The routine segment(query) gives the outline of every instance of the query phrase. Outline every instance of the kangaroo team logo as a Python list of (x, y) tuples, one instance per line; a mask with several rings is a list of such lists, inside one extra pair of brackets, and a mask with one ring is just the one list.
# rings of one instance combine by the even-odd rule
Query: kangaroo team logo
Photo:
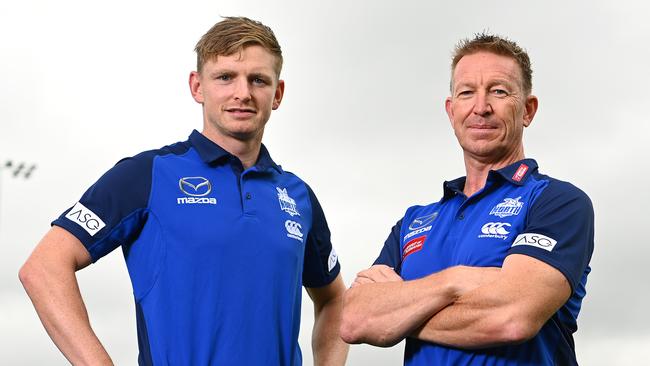
[(278, 194), (278, 198), (281, 209), (286, 212), (292, 216), (301, 216), (297, 209), (295, 200), (289, 196), (286, 188), (282, 188), (276, 187), (277, 192)]
[(519, 201), (521, 198), (521, 196), (516, 198), (505, 198), (503, 202), (498, 204), (490, 211), (490, 215), (497, 216), (501, 218), (518, 215), (523, 207), (524, 203)]

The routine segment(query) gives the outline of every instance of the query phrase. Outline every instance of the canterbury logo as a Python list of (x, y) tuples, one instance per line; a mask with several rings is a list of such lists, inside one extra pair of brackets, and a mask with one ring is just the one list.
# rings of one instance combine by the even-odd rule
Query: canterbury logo
[(299, 230), (302, 228), (300, 224), (294, 221), (288, 220), (285, 223), (285, 227), (288, 233), (301, 237), (303, 236), (302, 232)]
[(184, 177), (179, 180), (179, 187), (181, 191), (185, 194), (189, 196), (196, 197), (200, 197), (208, 195), (211, 191), (211, 183), (206, 178), (202, 177)]
[(303, 234), (301, 231), (302, 227), (300, 223), (290, 220), (286, 220), (285, 223), (285, 227), (287, 231), (287, 237), (289, 237), (297, 240), (301, 242), (303, 242)]
[(507, 223), (493, 222), (489, 222), (484, 225), (481, 229), (481, 233), (488, 235), (506, 235), (510, 232), (506, 230), (505, 227), (510, 227), (511, 225)]

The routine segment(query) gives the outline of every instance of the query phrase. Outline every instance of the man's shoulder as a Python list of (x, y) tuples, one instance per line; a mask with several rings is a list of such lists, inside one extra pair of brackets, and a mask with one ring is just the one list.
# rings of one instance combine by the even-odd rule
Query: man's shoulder
[(124, 157), (117, 162), (115, 166), (118, 167), (129, 167), (133, 169), (150, 169), (156, 157), (177, 156), (185, 154), (192, 146), (186, 141), (181, 141), (158, 148), (146, 150), (131, 156)]
[(567, 181), (552, 177), (548, 175), (537, 172), (533, 177), (533, 180), (536, 181), (545, 183), (544, 193), (554, 195), (559, 195), (565, 197), (571, 197), (589, 200), (589, 196), (581, 189), (572, 183)]
[(565, 207), (578, 205), (574, 207), (582, 207), (582, 210), (593, 211), (593, 205), (591, 200), (587, 194), (581, 189), (572, 183), (567, 181), (555, 178), (544, 174), (537, 173), (532, 177), (534, 181), (542, 183), (542, 188), (536, 196), (535, 202), (535, 206), (540, 207)]
[(419, 223), (423, 226), (437, 218), (439, 214), (440, 206), (442, 201), (438, 201), (425, 204), (419, 204), (413, 205), (407, 208), (403, 217), (402, 221), (409, 223), (412, 221)]
[(287, 182), (292, 182), (296, 184), (304, 185), (307, 189), (313, 193), (312, 187), (303, 179), (297, 174), (291, 171), (285, 170), (281, 167), (280, 166), (281, 172), (281, 174), (279, 174), (281, 180)]
[(187, 141), (180, 141), (174, 143), (157, 148), (146, 150), (129, 157), (122, 159), (133, 159), (137, 161), (145, 163), (151, 161), (158, 156), (177, 155), (183, 155), (191, 148), (191, 144)]

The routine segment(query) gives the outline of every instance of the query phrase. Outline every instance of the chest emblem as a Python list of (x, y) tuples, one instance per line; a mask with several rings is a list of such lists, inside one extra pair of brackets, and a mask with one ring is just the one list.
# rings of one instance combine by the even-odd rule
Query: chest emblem
[(203, 177), (184, 177), (179, 180), (179, 187), (182, 192), (189, 196), (200, 197), (208, 195), (211, 191), (211, 184), (209, 180)]
[(438, 215), (438, 211), (428, 215), (415, 218), (410, 224), (409, 226), (409, 230), (414, 230), (422, 228), (428, 225), (435, 220)]
[(481, 230), (482, 234), (477, 237), (480, 238), (494, 238), (501, 239), (505, 240), (511, 232), (506, 229), (512, 226), (508, 223), (496, 222), (488, 222), (482, 226)]
[(194, 204), (209, 204), (216, 205), (217, 203), (216, 198), (212, 197), (205, 197), (210, 194), (212, 190), (211, 182), (206, 178), (198, 176), (193, 176), (191, 177), (183, 177), (179, 179), (179, 189), (185, 196), (177, 198), (177, 205)]
[(296, 201), (288, 195), (286, 188), (282, 188), (276, 187), (278, 194), (278, 198), (281, 209), (293, 217), (294, 216), (301, 216), (297, 209), (296, 205)]
[(285, 227), (287, 231), (287, 236), (294, 239), (298, 240), (303, 243), (303, 234), (301, 231), (302, 227), (300, 223), (290, 220), (286, 220), (285, 223)]
[(427, 237), (428, 236), (420, 236), (406, 243), (403, 249), (402, 257), (402, 261), (403, 261), (410, 255), (419, 251), (423, 249), (423, 246)]
[(521, 196), (516, 198), (505, 198), (503, 202), (498, 204), (494, 207), (492, 209), (489, 214), (502, 218), (510, 216), (514, 216), (519, 214), (525, 202), (520, 202)]

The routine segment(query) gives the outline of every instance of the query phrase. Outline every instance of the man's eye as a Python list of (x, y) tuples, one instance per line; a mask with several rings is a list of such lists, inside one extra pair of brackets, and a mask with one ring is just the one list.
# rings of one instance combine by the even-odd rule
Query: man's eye
[(508, 94), (507, 91), (506, 91), (502, 89), (493, 89), (492, 92), (493, 94), (501, 96), (504, 96)]
[(223, 75), (218, 75), (216, 79), (219, 80), (223, 81), (227, 81), (231, 80), (231, 76), (227, 74), (221, 74)]
[(265, 80), (261, 78), (254, 78), (253, 81), (254, 84), (263, 85), (267, 84)]
[(459, 92), (458, 91), (458, 96), (470, 96), (472, 95), (472, 91), (470, 90), (463, 90)]

